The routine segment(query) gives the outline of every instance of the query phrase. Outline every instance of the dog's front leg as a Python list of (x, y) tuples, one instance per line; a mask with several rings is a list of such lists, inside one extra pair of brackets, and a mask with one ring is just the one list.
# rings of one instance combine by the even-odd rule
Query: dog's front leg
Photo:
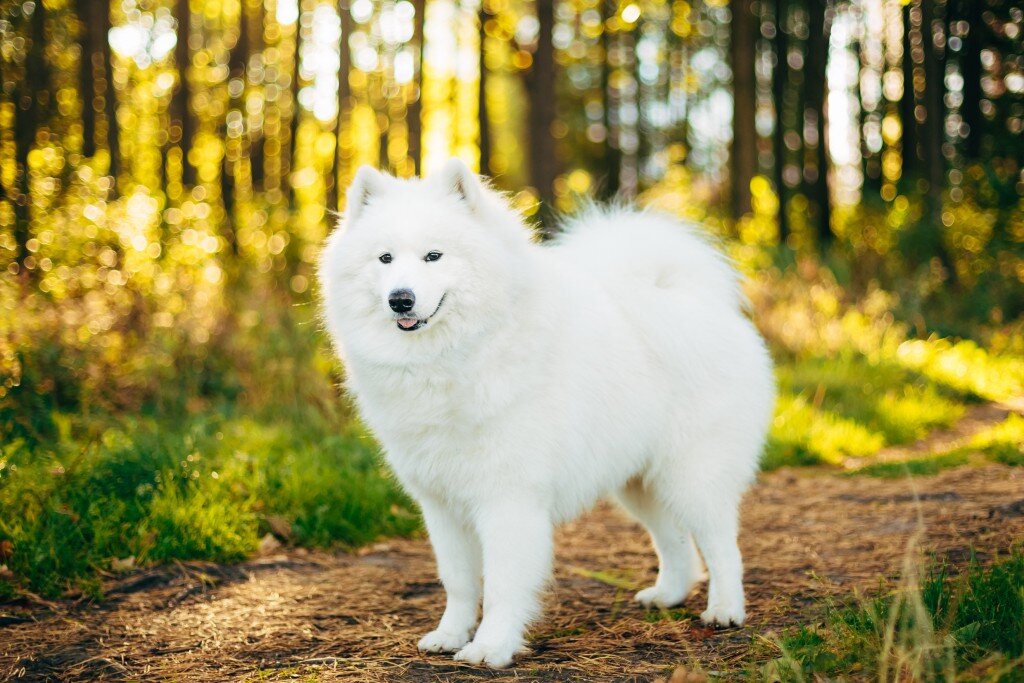
[(464, 523), (443, 506), (428, 500), (420, 500), (421, 507), (431, 543), (434, 549), (438, 573), (446, 592), (446, 607), (437, 628), (423, 637), (418, 643), (419, 650), (427, 652), (455, 652), (468, 643), (473, 628), (476, 624), (481, 590), (481, 552), (473, 531)]
[(542, 505), (525, 501), (514, 503), (505, 501), (490, 504), (480, 512), (476, 521), (483, 554), (484, 592), (483, 618), (473, 640), (456, 654), (456, 659), (476, 664), (483, 663), (495, 668), (502, 668), (510, 664), (515, 653), (523, 647), (526, 627), (540, 613), (541, 593), (550, 574), (552, 561), (553, 526), (549, 516)]

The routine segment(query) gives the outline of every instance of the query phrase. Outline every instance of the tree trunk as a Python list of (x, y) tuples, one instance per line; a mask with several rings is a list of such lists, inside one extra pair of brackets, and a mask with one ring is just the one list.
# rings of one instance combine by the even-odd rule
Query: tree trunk
[[(225, 153), (221, 169), (221, 194), (226, 216), (226, 237), (233, 253), (238, 254), (238, 248), (234, 223), (234, 214), (237, 173), (239, 162), (238, 157), (243, 140), (231, 141), (224, 129)], [(248, 55), (248, 6), (244, 0), (240, 3), (238, 33), (235, 43), (230, 50), (228, 63), (229, 71), (229, 81), (240, 80), (243, 84), (239, 96), (232, 101), (228, 111), (244, 109), (246, 70)], [(229, 143), (238, 146), (233, 155), (228, 148)]]
[(924, 158), (924, 168), (928, 185), (925, 219), (919, 228), (928, 232), (928, 239), (924, 241), (931, 246), (951, 277), (955, 279), (955, 268), (942, 236), (942, 208), (947, 166), (942, 149), (944, 140), (943, 128), (945, 120), (944, 50), (934, 40), (933, 27), (943, 23), (944, 18), (936, 0), (918, 0), (922, 17), (925, 82), (923, 97), (925, 116), (921, 129)]
[(978, 160), (981, 156), (984, 127), (984, 118), (981, 113), (980, 104), (982, 99), (981, 82), (982, 75), (981, 62), (981, 52), (985, 44), (984, 35), (986, 28), (982, 16), (983, 0), (958, 0), (961, 10), (961, 15), (967, 23), (969, 28), (962, 51), (961, 67), (964, 80), (962, 115), (968, 129), (964, 153), (967, 159), (973, 161)]
[(296, 199), (293, 185), (290, 177), (295, 163), (299, 125), (301, 121), (301, 107), (298, 96), (300, 88), (301, 72), (301, 8), (300, 15), (295, 24), (294, 30), (295, 32), (292, 76), (291, 83), (291, 118), (289, 122), (289, 143), (287, 149), (282, 148), (281, 154), (287, 158), (282, 160), (282, 183), (286, 184), (290, 207), (296, 206)]
[(177, 0), (175, 8), (178, 35), (174, 58), (179, 80), (170, 104), (171, 129), (175, 132), (170, 142), (179, 144), (182, 156), (182, 184), (186, 187), (194, 185), (196, 177), (194, 166), (187, 160), (193, 136), (193, 121), (190, 109), (190, 85), (187, 73), (191, 63), (189, 43), (191, 17), (188, 0)]
[(903, 92), (900, 104), (900, 115), (902, 127), (902, 139), (903, 163), (902, 174), (904, 178), (916, 178), (921, 172), (921, 156), (917, 133), (916, 108), (918, 104), (917, 88), (915, 84), (915, 73), (919, 73), (923, 34), (921, 27), (920, 8), (909, 4), (903, 10), (903, 56), (902, 61), (903, 83)]
[(628, 85), (619, 88), (619, 110), (624, 114), (629, 111), (629, 116), (620, 116), (618, 121), (619, 135), (619, 195), (631, 200), (635, 198), (639, 189), (639, 142), (641, 137), (639, 127), (640, 118), (639, 85), (636, 70), (639, 61), (636, 56), (637, 32), (635, 28), (631, 30), (621, 30), (617, 36), (620, 61), (619, 68), (619, 83)]
[[(388, 171), (392, 171), (388, 150), (388, 144), (391, 119), (388, 111), (385, 108), (383, 112), (378, 112), (378, 116), (383, 115), (386, 119), (386, 123), (379, 134), (378, 167), (383, 170)], [(386, 87), (384, 84), (386, 82), (382, 77), (381, 82), (382, 89)]]
[(809, 5), (809, 22), (808, 51), (806, 71), (807, 85), (807, 110), (814, 117), (817, 142), (815, 150), (815, 172), (809, 179), (808, 196), (815, 207), (815, 223), (819, 247), (825, 248), (832, 240), (830, 196), (828, 181), (828, 150), (826, 132), (826, 115), (828, 92), (826, 74), (831, 16), (825, 0), (810, 0)]
[[(880, 155), (870, 148), (865, 132), (867, 122), (875, 118), (876, 110), (866, 111), (864, 104), (864, 94), (863, 79), (859, 77), (857, 91), (858, 135), (861, 157), (861, 169), (863, 177), (861, 196), (866, 199), (869, 195), (878, 196), (881, 189), (881, 172)], [(868, 56), (862, 43), (858, 49), (858, 60), (859, 76), (872, 66), (868, 61)], [(873, 106), (878, 107), (879, 103), (875, 102)]]
[[(97, 100), (102, 96), (104, 115), (107, 121), (107, 146), (110, 153), (110, 174), (117, 178), (119, 157), (118, 128), (116, 116), (116, 96), (114, 89), (111, 56), (108, 37), (111, 24), (109, 3), (102, 0), (76, 0), (76, 14), (81, 24), (79, 29), (81, 52), (79, 67), (79, 86), (82, 103), (83, 144), (82, 153), (84, 157), (94, 157), (97, 147)], [(103, 71), (101, 87), (97, 88), (96, 69), (100, 65)]]
[(787, 156), (785, 141), (785, 112), (788, 71), (787, 53), (788, 49), (787, 35), (785, 31), (785, 20), (786, 0), (775, 0), (774, 7), (776, 33), (772, 43), (776, 61), (772, 79), (772, 87), (775, 112), (775, 129), (773, 133), (774, 181), (778, 198), (778, 206), (779, 245), (785, 245), (790, 232), (788, 219), (787, 190), (784, 178), (784, 173)]
[(332, 173), (332, 182), (327, 199), (328, 208), (334, 210), (340, 210), (340, 194), (342, 185), (344, 181), (344, 170), (340, 155), (342, 138), (344, 131), (345, 112), (348, 107), (350, 95), (349, 76), (351, 57), (349, 42), (352, 30), (352, 22), (349, 4), (348, 0), (341, 0), (338, 5), (342, 37), (339, 47), (338, 94), (337, 100), (338, 106), (335, 135), (336, 139), (336, 145)]
[(407, 113), (409, 149), (409, 155), (413, 161), (416, 174), (422, 173), (422, 103), (424, 79), (423, 67), (424, 61), (424, 30), (426, 7), (426, 0), (412, 0), (415, 12), (414, 21), (414, 32), (412, 43), (418, 54), (414, 77), (416, 84), (416, 91)]
[(617, 0), (603, 0), (603, 21), (601, 39), (603, 60), (601, 75), (601, 85), (604, 101), (603, 113), (606, 138), (604, 150), (606, 175), (603, 191), (604, 198), (612, 198), (618, 195), (620, 185), (621, 159), (618, 136), (618, 100), (613, 91), (610, 80), (610, 56), (613, 46), (613, 38), (608, 27), (607, 20), (615, 15), (618, 4)]
[(922, 35), (924, 54), (925, 86), (923, 95), (925, 116), (922, 125), (924, 160), (928, 183), (928, 197), (940, 203), (945, 182), (945, 160), (942, 154), (943, 134), (942, 129), (945, 111), (944, 97), (945, 93), (943, 73), (941, 69), (942, 59), (939, 47), (935, 45), (931, 27), (932, 22), (941, 16), (935, 0), (918, 0), (918, 10), (922, 12)]
[(22, 269), (29, 254), (27, 244), (30, 237), (31, 217), (31, 177), (29, 163), (30, 153), (35, 146), (38, 129), (44, 123), (46, 104), (50, 96), (50, 74), (45, 58), (45, 6), (40, 2), (36, 2), (29, 23), (29, 41), (24, 70), (24, 79), (19, 85), (15, 107), (15, 159), (18, 182), (17, 195), (14, 199), (15, 219), (14, 232), (16, 261)]
[(552, 130), (556, 115), (555, 100), (555, 72), (552, 33), (554, 22), (554, 0), (537, 0), (536, 5), (539, 27), (537, 48), (534, 54), (533, 65), (526, 79), (530, 110), (529, 115), (530, 141), (529, 158), (531, 183), (536, 189), (542, 204), (540, 217), (545, 219), (554, 198), (554, 183), (558, 169), (555, 151), (555, 142)]
[(491, 154), (490, 123), (486, 94), (487, 86), (486, 43), (486, 24), (490, 16), (486, 8), (486, 0), (482, 0), (479, 15), (479, 63), (478, 96), (479, 142), (479, 150), (480, 156), (479, 169), (481, 174), (490, 176), (490, 158)]
[(103, 65), (105, 86), (104, 96), (105, 114), (107, 125), (107, 143), (110, 159), (109, 173), (116, 183), (120, 170), (119, 125), (117, 118), (117, 95), (113, 77), (112, 55), (108, 37), (112, 24), (110, 4), (109, 0), (94, 0), (95, 3), (100, 4), (98, 20), (92, 22), (97, 32), (92, 41), (100, 46)]
[(87, 158), (94, 156), (96, 149), (96, 113), (95, 106), (96, 98), (93, 62), (98, 46), (94, 44), (95, 32), (93, 25), (96, 19), (95, 14), (96, 2), (88, 0), (76, 0), (76, 12), (79, 23), (80, 51), (79, 68), (79, 93), (82, 103), (83, 144), (82, 155)]
[(742, 216), (751, 212), (751, 182), (757, 171), (757, 139), (755, 119), (757, 95), (755, 81), (755, 46), (757, 38), (756, 18), (753, 13), (752, 0), (732, 0), (732, 30), (730, 50), (733, 76), (733, 100), (734, 104), (733, 137), (730, 155), (731, 169), (731, 205), (733, 219), (738, 221)]
[[(249, 154), (251, 179), (254, 192), (263, 189), (265, 171), (264, 166), (264, 159), (265, 127), (261, 127), (256, 136), (250, 130), (250, 149)], [(260, 1), (254, 3), (251, 8), (252, 14), (250, 24), (250, 54), (263, 53), (265, 47), (264, 38), (266, 26), (266, 20), (264, 3)], [(265, 75), (261, 75), (261, 83), (266, 84)]]

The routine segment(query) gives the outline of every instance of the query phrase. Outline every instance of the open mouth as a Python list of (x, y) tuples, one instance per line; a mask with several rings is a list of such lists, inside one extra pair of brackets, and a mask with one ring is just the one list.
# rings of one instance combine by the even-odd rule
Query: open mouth
[(445, 302), (446, 292), (441, 298), (433, 313), (426, 318), (421, 319), (419, 318), (405, 317), (397, 318), (396, 323), (399, 329), (405, 331), (412, 331), (417, 330), (427, 325), (430, 320), (436, 315), (441, 306)]

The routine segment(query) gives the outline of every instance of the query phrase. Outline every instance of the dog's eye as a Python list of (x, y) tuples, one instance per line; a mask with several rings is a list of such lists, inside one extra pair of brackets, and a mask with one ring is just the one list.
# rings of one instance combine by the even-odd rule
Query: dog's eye
[(386, 264), (391, 263), (393, 259), (392, 255), (389, 253), (383, 253), (378, 257), (380, 262)]
[(424, 261), (431, 262), (439, 260), (442, 256), (441, 252), (431, 251), (424, 257)]

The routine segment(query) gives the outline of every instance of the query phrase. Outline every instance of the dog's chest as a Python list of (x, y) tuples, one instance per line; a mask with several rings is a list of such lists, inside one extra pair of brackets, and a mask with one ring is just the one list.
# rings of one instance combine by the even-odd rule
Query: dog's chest
[(515, 399), (507, 383), (492, 381), (496, 378), (477, 378), (475, 382), (464, 376), (420, 377), (410, 381), (396, 381), (389, 387), (362, 387), (356, 393), (363, 415), (384, 446), (390, 463), (403, 483), (415, 490), (450, 496), (450, 491), (469, 479), (477, 480), (492, 469), (487, 463), (495, 452), (504, 450), (519, 411), (512, 408)]
[(390, 451), (397, 446), (405, 450), (431, 450), (433, 445), (463, 441), (478, 429), (481, 422), (486, 421), (489, 405), (478, 385), (446, 376), (411, 375), (386, 378), (391, 381), (355, 386), (355, 393), (363, 415)]

